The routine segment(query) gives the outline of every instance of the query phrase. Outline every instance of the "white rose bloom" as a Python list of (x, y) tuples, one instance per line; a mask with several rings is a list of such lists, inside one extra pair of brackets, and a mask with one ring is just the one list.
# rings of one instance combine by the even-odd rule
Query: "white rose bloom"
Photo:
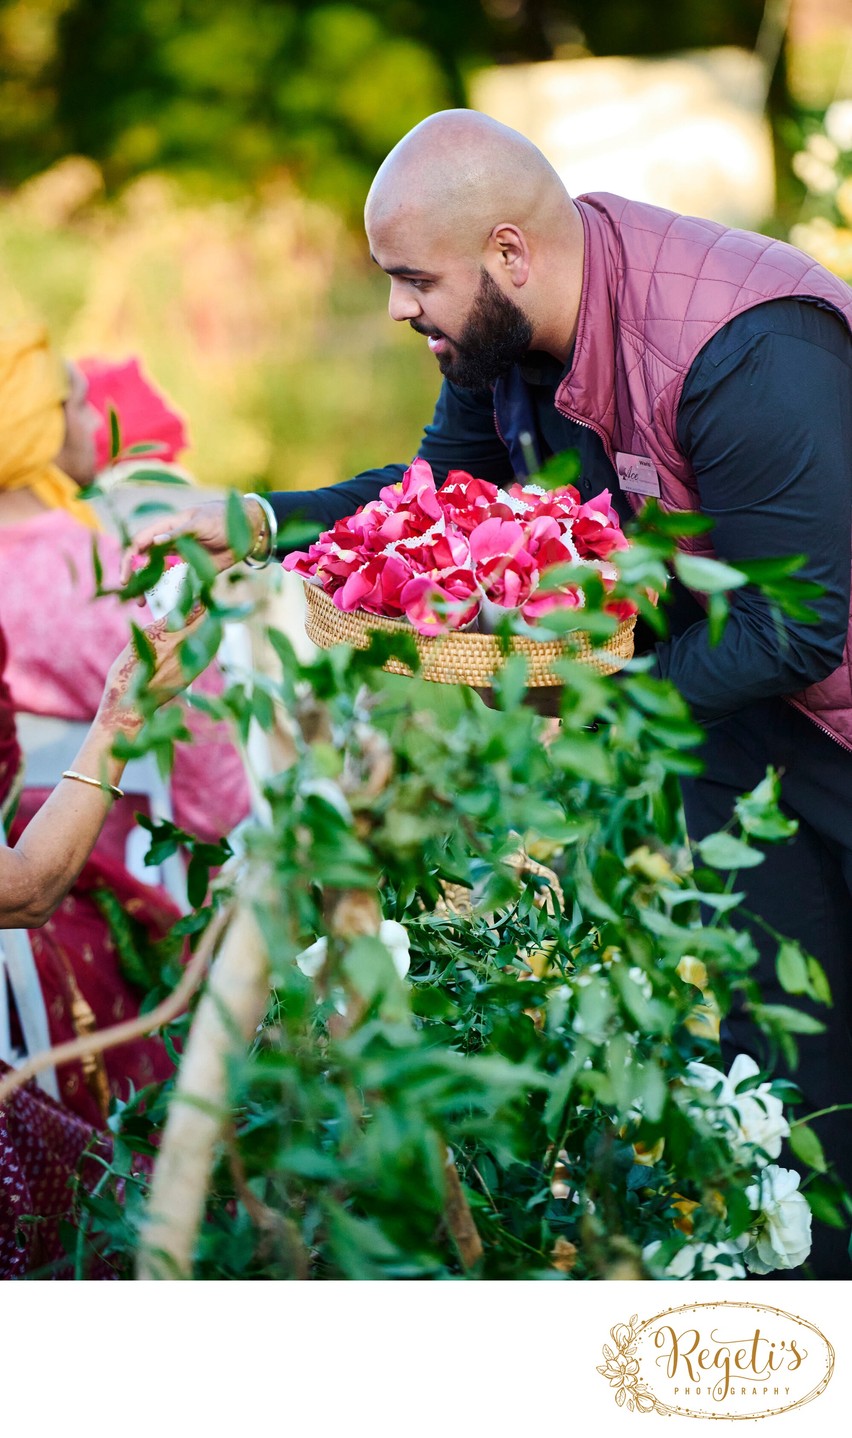
[(383, 920), (380, 925), (378, 935), (379, 939), (390, 952), (397, 973), (402, 980), (407, 974), (410, 967), (410, 941), (406, 930), (402, 924), (392, 920)]
[[(378, 937), (390, 953), (396, 971), (401, 979), (405, 977), (410, 967), (410, 941), (406, 930), (402, 924), (392, 920), (383, 920), (379, 926)], [(307, 977), (314, 978), (319, 974), (327, 959), (328, 943), (327, 937), (322, 936), (296, 956), (296, 964)]]
[(327, 957), (328, 941), (324, 935), (296, 956), (296, 963), (298, 967), (307, 977), (312, 978), (316, 977), (324, 966)]
[[(685, 1280), (697, 1277), (704, 1279), (741, 1280), (747, 1278), (742, 1256), (745, 1238), (726, 1240), (719, 1243), (688, 1243), (676, 1253), (665, 1268), (661, 1268), (655, 1261), (662, 1242), (657, 1240), (646, 1246), (642, 1253), (643, 1261), (650, 1270), (661, 1278)], [(723, 1258), (728, 1261), (719, 1262)]]
[(726, 1133), (735, 1155), (741, 1162), (761, 1166), (780, 1155), (783, 1140), (789, 1133), (789, 1125), (784, 1115), (782, 1101), (771, 1093), (769, 1083), (765, 1082), (742, 1093), (735, 1092), (739, 1084), (759, 1073), (758, 1065), (748, 1055), (740, 1054), (735, 1059), (728, 1074), (724, 1075), (711, 1066), (695, 1061), (687, 1065), (689, 1086), (700, 1095), (699, 1106), (715, 1130)]
[(740, 1145), (762, 1150), (763, 1154), (750, 1155), (760, 1167), (780, 1155), (783, 1139), (789, 1135), (790, 1129), (784, 1114), (782, 1101), (770, 1092), (769, 1082), (765, 1082), (740, 1094), (736, 1092), (738, 1085), (759, 1072), (758, 1064), (746, 1054), (738, 1054), (731, 1066), (727, 1081), (734, 1091), (733, 1102), (739, 1131)]
[(810, 1208), (804, 1196), (798, 1192), (800, 1176), (795, 1170), (783, 1169), (774, 1164), (766, 1167), (758, 1175), (757, 1182), (746, 1189), (746, 1197), (752, 1210), (758, 1213), (757, 1223), (749, 1235), (749, 1246), (745, 1254), (746, 1265), (751, 1272), (761, 1275), (777, 1269), (790, 1269), (798, 1267), (810, 1253), (812, 1220)]
[(690, 1088), (697, 1090), (699, 1094), (708, 1096), (702, 1101), (702, 1107), (732, 1108), (736, 1102), (733, 1089), (726, 1075), (709, 1065), (696, 1061), (690, 1061), (687, 1066), (688, 1083)]

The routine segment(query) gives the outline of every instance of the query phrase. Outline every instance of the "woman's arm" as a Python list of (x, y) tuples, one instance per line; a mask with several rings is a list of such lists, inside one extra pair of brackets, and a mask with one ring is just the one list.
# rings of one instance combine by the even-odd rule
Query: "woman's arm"
[[(132, 645), (127, 645), (110, 669), (97, 715), (70, 768), (98, 782), (94, 784), (63, 778), (24, 831), (14, 849), (0, 848), (0, 927), (39, 927), (47, 921), (70, 888), (88, 858), (116, 796), (107, 787), (118, 784), (125, 764), (111, 753), (112, 746), (119, 732), (133, 738), (142, 726), (143, 717), (127, 700), (137, 663)], [(158, 660), (148, 687), (158, 704), (166, 702), (195, 676), (183, 671), (178, 652), (183, 641), (202, 620), (202, 609), (183, 630), (169, 631), (165, 617), (144, 630)]]

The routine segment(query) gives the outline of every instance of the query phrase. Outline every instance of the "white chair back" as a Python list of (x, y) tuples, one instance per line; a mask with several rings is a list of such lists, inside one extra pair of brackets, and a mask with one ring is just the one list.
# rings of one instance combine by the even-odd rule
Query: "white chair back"
[[(26, 1055), (34, 1055), (50, 1047), (49, 1025), (41, 987), (28, 935), (25, 930), (5, 929), (0, 932), (0, 1058), (13, 1067)], [(56, 1100), (60, 1097), (55, 1069), (42, 1070), (37, 1081), (44, 1091)], [(23, 1041), (23, 1050), (13, 1042), (9, 994), (13, 997)], [(0, 826), (0, 844), (5, 845), (5, 836)]]

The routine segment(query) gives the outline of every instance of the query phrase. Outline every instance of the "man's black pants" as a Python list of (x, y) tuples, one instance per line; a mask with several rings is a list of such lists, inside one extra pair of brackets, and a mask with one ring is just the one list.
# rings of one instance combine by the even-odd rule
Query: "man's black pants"
[[(757, 973), (764, 1001), (791, 1004), (814, 1015), (827, 1025), (823, 1034), (797, 1036), (800, 1064), (790, 1075), (804, 1093), (804, 1104), (793, 1110), (796, 1118), (838, 1103), (852, 1103), (852, 755), (801, 713), (781, 699), (760, 702), (709, 726), (702, 752), (706, 767), (702, 777), (683, 781), (684, 804), (689, 835), (695, 841), (727, 825), (737, 797), (758, 785), (769, 764), (781, 771), (782, 808), (800, 824), (796, 838), (785, 843), (763, 846), (766, 856), (762, 865), (738, 871), (736, 888), (746, 894), (743, 905), (782, 935), (796, 940), (823, 965), (834, 997), (831, 1009), (787, 994), (779, 986), (775, 970), (778, 941), (750, 919), (733, 914), (733, 922), (748, 926), (761, 957)], [(814, 1221), (814, 1247), (805, 1268), (766, 1277), (852, 1279), (852, 1261), (848, 1256), (849, 1229), (833, 1229)], [(852, 1109), (816, 1120), (812, 1123), (836, 1172), (852, 1193)], [(768, 1058), (765, 1042), (743, 1013), (732, 1013), (722, 1027), (722, 1049), (727, 1068), (737, 1052), (746, 1052), (763, 1066)], [(799, 1168), (795, 1159), (783, 1152), (778, 1163)], [(786, 1071), (776, 1064), (775, 1076)]]

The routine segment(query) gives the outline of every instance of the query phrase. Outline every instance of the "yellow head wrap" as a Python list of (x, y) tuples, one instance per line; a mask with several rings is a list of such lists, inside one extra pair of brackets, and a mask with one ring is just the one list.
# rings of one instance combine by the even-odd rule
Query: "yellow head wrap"
[(84, 525), (94, 529), (101, 527), (93, 510), (79, 498), (78, 485), (52, 463), (64, 444), (65, 420), (63, 405), (68, 393), (68, 376), (64, 364), (51, 348), (43, 328), (32, 323), (0, 333), (0, 491), (30, 488), (47, 507), (65, 509)]

